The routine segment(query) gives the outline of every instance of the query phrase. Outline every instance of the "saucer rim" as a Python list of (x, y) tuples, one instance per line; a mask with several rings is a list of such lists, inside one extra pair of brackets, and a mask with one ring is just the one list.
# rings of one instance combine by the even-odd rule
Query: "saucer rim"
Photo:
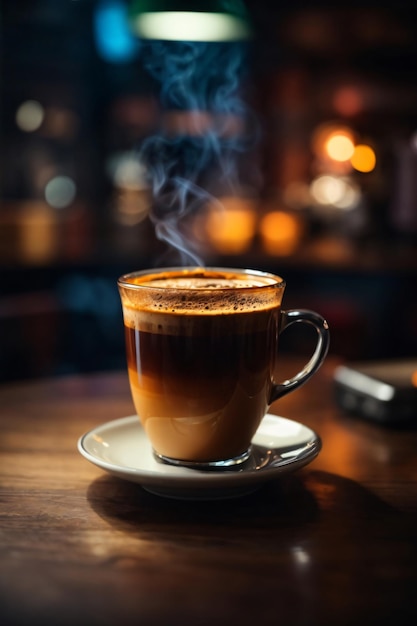
[[(77, 444), (78, 451), (85, 459), (106, 472), (128, 481), (138, 483), (144, 488), (155, 493), (157, 488), (167, 492), (173, 492), (196, 490), (243, 489), (255, 484), (260, 485), (279, 475), (297, 471), (314, 460), (320, 452), (322, 447), (322, 442), (320, 437), (314, 430), (300, 422), (274, 414), (267, 413), (262, 420), (257, 432), (261, 429), (265, 418), (276, 418), (302, 427), (308, 431), (310, 437), (300, 447), (310, 446), (300, 457), (295, 457), (282, 461), (278, 464), (261, 468), (242, 469), (238, 471), (220, 471), (212, 472), (168, 465), (164, 466), (165, 472), (156, 472), (152, 469), (138, 468), (112, 463), (95, 454), (88, 450), (85, 443), (88, 438), (113, 428), (137, 425), (144, 437), (145, 433), (137, 415), (130, 415), (105, 422), (89, 430), (79, 437)], [(271, 449), (275, 451), (280, 450), (280, 446), (275, 446)], [(254, 444), (260, 448), (266, 449), (264, 445)], [(163, 494), (159, 490), (159, 495), (168, 495)]]

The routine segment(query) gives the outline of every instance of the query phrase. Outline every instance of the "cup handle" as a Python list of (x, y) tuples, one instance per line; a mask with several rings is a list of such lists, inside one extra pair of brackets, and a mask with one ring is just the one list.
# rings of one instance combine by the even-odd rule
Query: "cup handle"
[(280, 313), (281, 316), (279, 330), (279, 334), (292, 324), (297, 323), (304, 323), (314, 327), (317, 332), (317, 342), (315, 350), (311, 358), (301, 371), (289, 379), (279, 383), (273, 383), (271, 394), (270, 404), (279, 398), (301, 386), (319, 369), (323, 362), (328, 351), (330, 340), (330, 336), (328, 324), (324, 318), (316, 312), (308, 310), (301, 309), (299, 310), (285, 310)]

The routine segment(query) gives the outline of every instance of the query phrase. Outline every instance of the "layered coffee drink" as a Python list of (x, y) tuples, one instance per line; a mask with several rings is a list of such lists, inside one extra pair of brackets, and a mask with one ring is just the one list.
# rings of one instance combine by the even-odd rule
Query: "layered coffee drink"
[(251, 440), (270, 403), (277, 350), (279, 318), (284, 282), (271, 275), (253, 272), (194, 268), (131, 274), (119, 279), (119, 287), (123, 306), (129, 378), (135, 407), (148, 437), (156, 453), (163, 458), (200, 463), (246, 459)]

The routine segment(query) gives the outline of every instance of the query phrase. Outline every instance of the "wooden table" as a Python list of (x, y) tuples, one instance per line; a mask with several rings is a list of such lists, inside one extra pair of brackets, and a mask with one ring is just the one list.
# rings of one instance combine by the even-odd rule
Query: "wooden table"
[[(85, 625), (203, 625), (303, 624), (332, 625), (417, 623), (417, 432), (395, 432), (342, 415), (333, 405), (332, 374), (335, 363), (330, 357), (317, 375), (302, 388), (272, 406), (273, 412), (302, 422), (316, 430), (323, 440), (323, 451), (309, 466), (269, 483), (251, 495), (236, 500), (212, 502), (185, 502), (158, 498), (136, 485), (111, 476), (81, 458), (76, 446), (80, 435), (100, 423), (134, 413), (125, 373), (101, 374), (0, 386), (0, 625), (32, 624), (48, 626)], [(300, 364), (289, 360), (289, 370)]]

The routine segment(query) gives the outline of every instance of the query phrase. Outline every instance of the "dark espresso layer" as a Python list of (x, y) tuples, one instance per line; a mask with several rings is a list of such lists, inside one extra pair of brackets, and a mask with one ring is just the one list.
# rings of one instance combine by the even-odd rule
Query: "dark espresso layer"
[(175, 385), (182, 381), (189, 387), (189, 381), (198, 379), (210, 381), (223, 376), (229, 380), (234, 379), (243, 372), (254, 373), (264, 369), (270, 361), (270, 355), (275, 353), (275, 345), (271, 339), (274, 335), (274, 328), (277, 323), (277, 309), (246, 314), (217, 316), (189, 315), (185, 321), (174, 316), (161, 315), (162, 320), (158, 321), (158, 314), (154, 313), (151, 321), (147, 316), (145, 322), (138, 320), (135, 329), (129, 325), (125, 326), (128, 366), (138, 370), (138, 375), (153, 377), (161, 380), (162, 389), (172, 380)]

